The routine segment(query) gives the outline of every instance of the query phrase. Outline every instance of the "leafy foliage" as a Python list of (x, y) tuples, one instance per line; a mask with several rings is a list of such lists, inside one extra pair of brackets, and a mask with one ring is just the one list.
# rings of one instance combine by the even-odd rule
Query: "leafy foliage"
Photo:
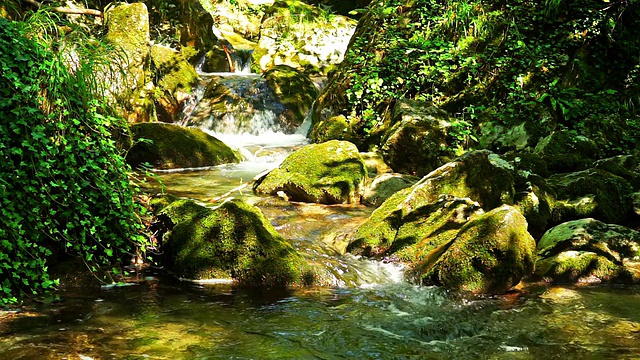
[(32, 296), (55, 287), (56, 281), (48, 276), (48, 264), (67, 255), (79, 256), (94, 270), (98, 266), (111, 264), (146, 243), (140, 233), (142, 226), (137, 214), (141, 209), (134, 201), (134, 191), (128, 177), (129, 170), (111, 135), (124, 126), (121, 119), (110, 116), (103, 103), (96, 100), (91, 62), (77, 63), (72, 73), (67, 69), (62, 55), (55, 55), (45, 46), (27, 37), (19, 24), (0, 18), (0, 162), (0, 214), (3, 220), (0, 224), (0, 304), (18, 302), (22, 296)]
[(507, 1), (451, 0), (380, 0), (372, 4), (359, 26), (368, 31), (357, 31), (345, 61), (346, 66), (354, 71), (347, 93), (351, 117), (360, 119), (365, 134), (374, 131), (396, 99), (406, 97), (431, 101), (455, 115), (452, 137), (459, 142), (473, 139), (472, 131), (481, 121), (512, 126), (526, 122), (529, 127), (543, 133), (560, 128), (567, 128), (587, 135), (597, 133), (612, 152), (633, 148), (639, 141), (640, 122), (637, 115), (638, 86), (637, 73), (640, 60), (640, 39), (633, 33), (640, 25), (639, 7), (636, 0), (613, 2), (599, 0), (531, 2), (527, 0)]

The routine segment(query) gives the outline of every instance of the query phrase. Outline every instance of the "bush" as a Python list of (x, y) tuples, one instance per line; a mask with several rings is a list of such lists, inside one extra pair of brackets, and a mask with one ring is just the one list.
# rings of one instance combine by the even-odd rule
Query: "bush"
[(91, 64), (78, 64), (72, 73), (67, 70), (61, 57), (50, 52), (46, 46), (28, 38), (19, 24), (0, 18), (0, 152), (0, 301), (0, 305), (17, 302), (26, 296), (32, 296), (55, 287), (57, 281), (48, 276), (48, 266), (57, 259), (71, 255), (81, 257), (91, 269), (114, 263), (145, 243), (140, 233), (142, 225), (137, 215), (138, 207), (134, 201), (134, 190), (129, 179), (129, 170), (111, 135), (125, 125), (120, 119), (110, 116), (103, 105), (97, 101), (91, 88)]

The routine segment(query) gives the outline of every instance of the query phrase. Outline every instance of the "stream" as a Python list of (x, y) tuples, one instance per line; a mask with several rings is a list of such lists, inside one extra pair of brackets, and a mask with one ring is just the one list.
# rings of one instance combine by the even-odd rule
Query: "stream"
[[(32, 304), (15, 311), (0, 311), (0, 359), (410, 359), (628, 359), (640, 357), (640, 286), (549, 286), (542, 284), (526, 284), (518, 290), (501, 296), (475, 296), (434, 287), (415, 286), (404, 279), (401, 266), (393, 262), (373, 261), (350, 255), (341, 255), (339, 233), (354, 228), (368, 217), (373, 209), (358, 205), (327, 206), (314, 204), (290, 203), (280, 199), (254, 196), (250, 187), (232, 191), (259, 174), (276, 166), (291, 152), (307, 143), (304, 133), (285, 134), (265, 128), (217, 133), (215, 127), (206, 129), (229, 144), (240, 149), (247, 160), (239, 164), (157, 173), (167, 193), (207, 202), (229, 192), (259, 207), (280, 233), (303, 255), (325, 264), (331, 274), (332, 286), (283, 289), (239, 289), (230, 284), (181, 281), (152, 268), (123, 286), (63, 289), (55, 300)], [(224, 129), (236, 128), (228, 123)]]

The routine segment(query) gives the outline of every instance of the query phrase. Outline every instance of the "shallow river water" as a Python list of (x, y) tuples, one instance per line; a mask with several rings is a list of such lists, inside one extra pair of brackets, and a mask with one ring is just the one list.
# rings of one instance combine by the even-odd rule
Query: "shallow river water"
[[(58, 292), (58, 300), (26, 306), (17, 311), (0, 311), (0, 359), (401, 359), (640, 359), (640, 287), (599, 286), (577, 287), (552, 287), (541, 284), (529, 284), (512, 293), (493, 297), (477, 297), (433, 287), (420, 287), (403, 280), (401, 266), (392, 262), (377, 262), (341, 254), (340, 234), (354, 228), (373, 211), (363, 206), (327, 206), (291, 203), (275, 198), (256, 197), (244, 184), (258, 174), (277, 165), (290, 151), (304, 144), (304, 136), (262, 135), (253, 139), (241, 139), (243, 152), (249, 161), (237, 165), (159, 174), (166, 192), (206, 203), (223, 195), (240, 197), (260, 207), (276, 228), (300, 253), (327, 268), (330, 286), (286, 289), (238, 289), (229, 284), (208, 284), (180, 281), (153, 269), (140, 275), (130, 286), (68, 289)], [(271, 140), (269, 144), (260, 144), (258, 138)], [(237, 144), (239, 139), (222, 139)]]

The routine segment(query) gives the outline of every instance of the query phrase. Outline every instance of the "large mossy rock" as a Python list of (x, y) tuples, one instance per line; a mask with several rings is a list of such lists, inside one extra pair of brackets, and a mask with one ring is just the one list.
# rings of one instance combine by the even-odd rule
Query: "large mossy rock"
[(241, 156), (235, 151), (219, 140), (198, 129), (162, 123), (141, 123), (131, 125), (134, 144), (127, 154), (127, 162), (135, 168), (146, 162), (156, 169), (168, 169), (213, 166), (226, 163), (236, 163), (242, 160)]
[(522, 171), (518, 172), (519, 177), (516, 181), (516, 190), (515, 205), (525, 217), (527, 220), (529, 233), (536, 239), (540, 238), (548, 228), (549, 223), (551, 219), (551, 205), (555, 202), (556, 196), (554, 191), (547, 183), (545, 179), (537, 175)]
[(547, 183), (556, 192), (556, 199), (552, 205), (552, 223), (557, 224), (571, 220), (588, 217), (592, 217), (608, 223), (623, 223), (631, 213), (631, 200), (632, 188), (624, 178), (599, 169), (590, 169), (582, 171), (564, 174), (557, 174), (547, 178)]
[(299, 127), (304, 121), (307, 112), (311, 107), (318, 94), (318, 91), (314, 84), (308, 76), (296, 69), (286, 65), (279, 65), (270, 69), (263, 75), (270, 89), (274, 92), (276, 97), (279, 102), (286, 107), (285, 114), (289, 115), (285, 121), (291, 127)]
[(601, 151), (595, 142), (585, 137), (573, 134), (568, 131), (558, 131), (540, 140), (536, 146), (534, 152), (543, 158), (549, 171), (553, 173), (564, 173), (584, 170), (592, 166), (594, 162), (601, 157)]
[(475, 218), (466, 223), (451, 242), (433, 251), (434, 255), (441, 252), (441, 256), (428, 256), (426, 261), (422, 265), (420, 270), (425, 283), (441, 285), (450, 288), (465, 290), (480, 293), (504, 293), (523, 279), (532, 274), (536, 259), (536, 248), (535, 241), (526, 230), (527, 224), (523, 215), (515, 208), (508, 205), (504, 205)]
[(636, 191), (640, 191), (640, 155), (621, 155), (599, 160), (593, 164), (593, 168), (603, 170), (621, 177), (627, 180)]
[(449, 147), (447, 143), (447, 132), (451, 126), (448, 115), (443, 111), (430, 104), (413, 100), (404, 99), (396, 102), (391, 115), (391, 127), (384, 132), (381, 143), (381, 151), (386, 162), (395, 172), (423, 176), (445, 163), (447, 158), (452, 158), (453, 153), (445, 151)]
[(159, 213), (169, 225), (170, 230), (165, 237), (162, 248), (165, 254), (167, 268), (179, 277), (191, 279), (232, 278), (241, 284), (251, 286), (260, 285), (279, 286), (312, 282), (314, 275), (308, 263), (276, 231), (259, 209), (240, 200), (225, 201), (214, 208), (208, 208), (197, 204), (190, 200), (177, 200), (166, 207)]
[(171, 123), (180, 120), (177, 116), (182, 105), (198, 82), (198, 76), (194, 68), (181, 53), (167, 46), (159, 45), (153, 45), (151, 48), (151, 58), (154, 70), (155, 78), (157, 79), (156, 90), (156, 109), (159, 122), (160, 121)]
[(257, 194), (275, 195), (282, 190), (290, 200), (295, 201), (328, 204), (353, 203), (359, 203), (367, 173), (366, 167), (355, 145), (348, 142), (335, 140), (319, 144), (308, 145), (289, 155), (280, 166), (256, 182), (254, 189)]
[(600, 282), (604, 281), (637, 282), (640, 277), (640, 232), (618, 225), (605, 223), (592, 218), (583, 219), (566, 222), (555, 227), (546, 232), (538, 244), (538, 260), (536, 266), (536, 275), (554, 282)]
[(341, 62), (350, 39), (356, 26), (355, 20), (339, 15), (330, 14), (323, 9), (309, 5), (297, 0), (277, 1), (265, 11), (265, 15), (262, 21), (258, 46), (253, 53), (253, 62), (256, 70), (265, 71), (274, 66), (284, 64), (309, 73), (325, 74), (332, 67)]
[(357, 231), (350, 246), (351, 251), (380, 252), (377, 248), (383, 249), (388, 248), (392, 245), (396, 237), (398, 230), (403, 223), (405, 218), (418, 209), (437, 202), (442, 194), (446, 194), (461, 198), (468, 198), (478, 203), (484, 210), (489, 210), (504, 204), (513, 204), (515, 192), (514, 187), (515, 172), (511, 166), (489, 151), (483, 150), (468, 153), (442, 166), (428, 174), (413, 186), (399, 191), (386, 200)]

